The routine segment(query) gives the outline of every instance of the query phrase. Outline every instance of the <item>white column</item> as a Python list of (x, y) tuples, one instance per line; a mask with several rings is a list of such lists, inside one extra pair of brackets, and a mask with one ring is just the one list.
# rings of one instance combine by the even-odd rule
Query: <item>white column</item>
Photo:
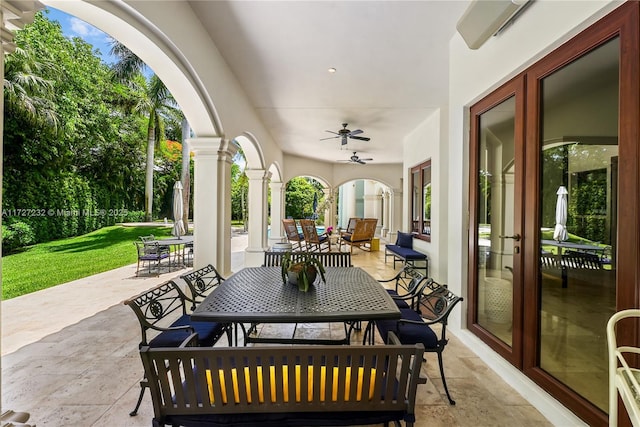
[(245, 252), (245, 266), (260, 266), (263, 262), (263, 252), (268, 249), (267, 237), (268, 223), (268, 214), (267, 195), (268, 183), (271, 173), (262, 169), (246, 169), (245, 173), (248, 179), (248, 246)]
[(348, 219), (356, 216), (356, 206), (355, 199), (356, 195), (355, 186), (355, 181), (351, 181), (341, 186), (344, 190), (344, 194), (343, 198), (345, 217), (343, 226), (346, 227), (348, 222)]
[(229, 141), (218, 137), (198, 137), (187, 140), (194, 155), (194, 234), (195, 238), (194, 247), (194, 269), (201, 268), (211, 263), (223, 275), (229, 275), (231, 270), (231, 166), (237, 147)]
[(389, 210), (390, 202), (390, 194), (388, 190), (385, 190), (382, 195), (383, 215), (382, 217), (383, 221), (382, 228), (381, 232), (383, 237), (387, 237), (389, 231), (389, 227), (390, 209)]
[(284, 232), (282, 226), (282, 220), (285, 212), (284, 199), (285, 201), (284, 194), (287, 187), (281, 182), (275, 182), (271, 181), (269, 185), (271, 190), (271, 219), (269, 241), (269, 246), (271, 246), (275, 243), (284, 242), (285, 238)]
[(325, 200), (328, 200), (329, 202), (326, 207), (324, 214), (324, 218), (325, 218), (324, 222), (325, 228), (331, 226), (335, 228), (336, 224), (335, 225), (336, 220), (335, 215), (336, 210), (334, 193), (331, 187), (323, 188)]
[(402, 190), (399, 188), (392, 188), (391, 191), (390, 204), (389, 209), (390, 213), (389, 222), (389, 228), (388, 241), (395, 242), (397, 235), (397, 230), (404, 231), (408, 230), (403, 230), (402, 205)]

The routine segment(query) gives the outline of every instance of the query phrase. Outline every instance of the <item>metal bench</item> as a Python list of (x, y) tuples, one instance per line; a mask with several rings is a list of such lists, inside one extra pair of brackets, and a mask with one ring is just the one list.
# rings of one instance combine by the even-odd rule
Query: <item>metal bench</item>
[(189, 347), (188, 341), (180, 348), (166, 349), (143, 347), (140, 352), (152, 398), (154, 411), (153, 426), (178, 425), (187, 427), (208, 425), (215, 426), (258, 425), (263, 427), (326, 425), (342, 426), (376, 424), (394, 422), (397, 427), (402, 420), (408, 426), (413, 426), (415, 421), (414, 403), (418, 384), (426, 383), (426, 378), (419, 375), (423, 352), (423, 345), (401, 345), (395, 340), (394, 344), (371, 346), (315, 346), (311, 345), (222, 348)]

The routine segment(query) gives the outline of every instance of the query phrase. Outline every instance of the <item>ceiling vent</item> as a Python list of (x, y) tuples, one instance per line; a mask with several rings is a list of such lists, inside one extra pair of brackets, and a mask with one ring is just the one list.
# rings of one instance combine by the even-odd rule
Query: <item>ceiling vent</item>
[(472, 0), (469, 6), (457, 24), (457, 29), (470, 49), (478, 49), (490, 37), (500, 32), (504, 27), (508, 25), (530, 4), (530, 0)]

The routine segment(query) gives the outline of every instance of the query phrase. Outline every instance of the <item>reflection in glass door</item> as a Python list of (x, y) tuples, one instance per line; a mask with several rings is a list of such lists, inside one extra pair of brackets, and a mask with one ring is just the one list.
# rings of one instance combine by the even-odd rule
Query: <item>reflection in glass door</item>
[(476, 314), (477, 318), (476, 323), (508, 346), (512, 346), (513, 318), (513, 281), (514, 251), (519, 250), (519, 230), (514, 229), (515, 177), (516, 172), (515, 153), (515, 96), (514, 95), (480, 115), (479, 120), (477, 180), (477, 195), (476, 218), (477, 230), (475, 246), (477, 255), (476, 269), (477, 285)]
[(540, 213), (540, 261), (539, 364), (541, 368), (604, 411), (608, 411), (607, 390), (607, 360), (605, 330), (606, 322), (616, 309), (616, 254), (618, 177), (619, 42), (616, 38), (541, 80), (541, 133), (539, 209)]

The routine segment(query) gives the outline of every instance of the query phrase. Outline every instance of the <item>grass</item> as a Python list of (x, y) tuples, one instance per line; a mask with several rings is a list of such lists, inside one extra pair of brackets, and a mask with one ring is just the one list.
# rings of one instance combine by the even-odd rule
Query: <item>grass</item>
[(142, 235), (154, 234), (158, 238), (170, 237), (172, 228), (160, 225), (133, 227), (111, 226), (80, 236), (30, 246), (22, 252), (2, 257), (2, 299), (6, 300), (99, 273), (135, 263), (137, 258), (137, 252), (132, 242)]

